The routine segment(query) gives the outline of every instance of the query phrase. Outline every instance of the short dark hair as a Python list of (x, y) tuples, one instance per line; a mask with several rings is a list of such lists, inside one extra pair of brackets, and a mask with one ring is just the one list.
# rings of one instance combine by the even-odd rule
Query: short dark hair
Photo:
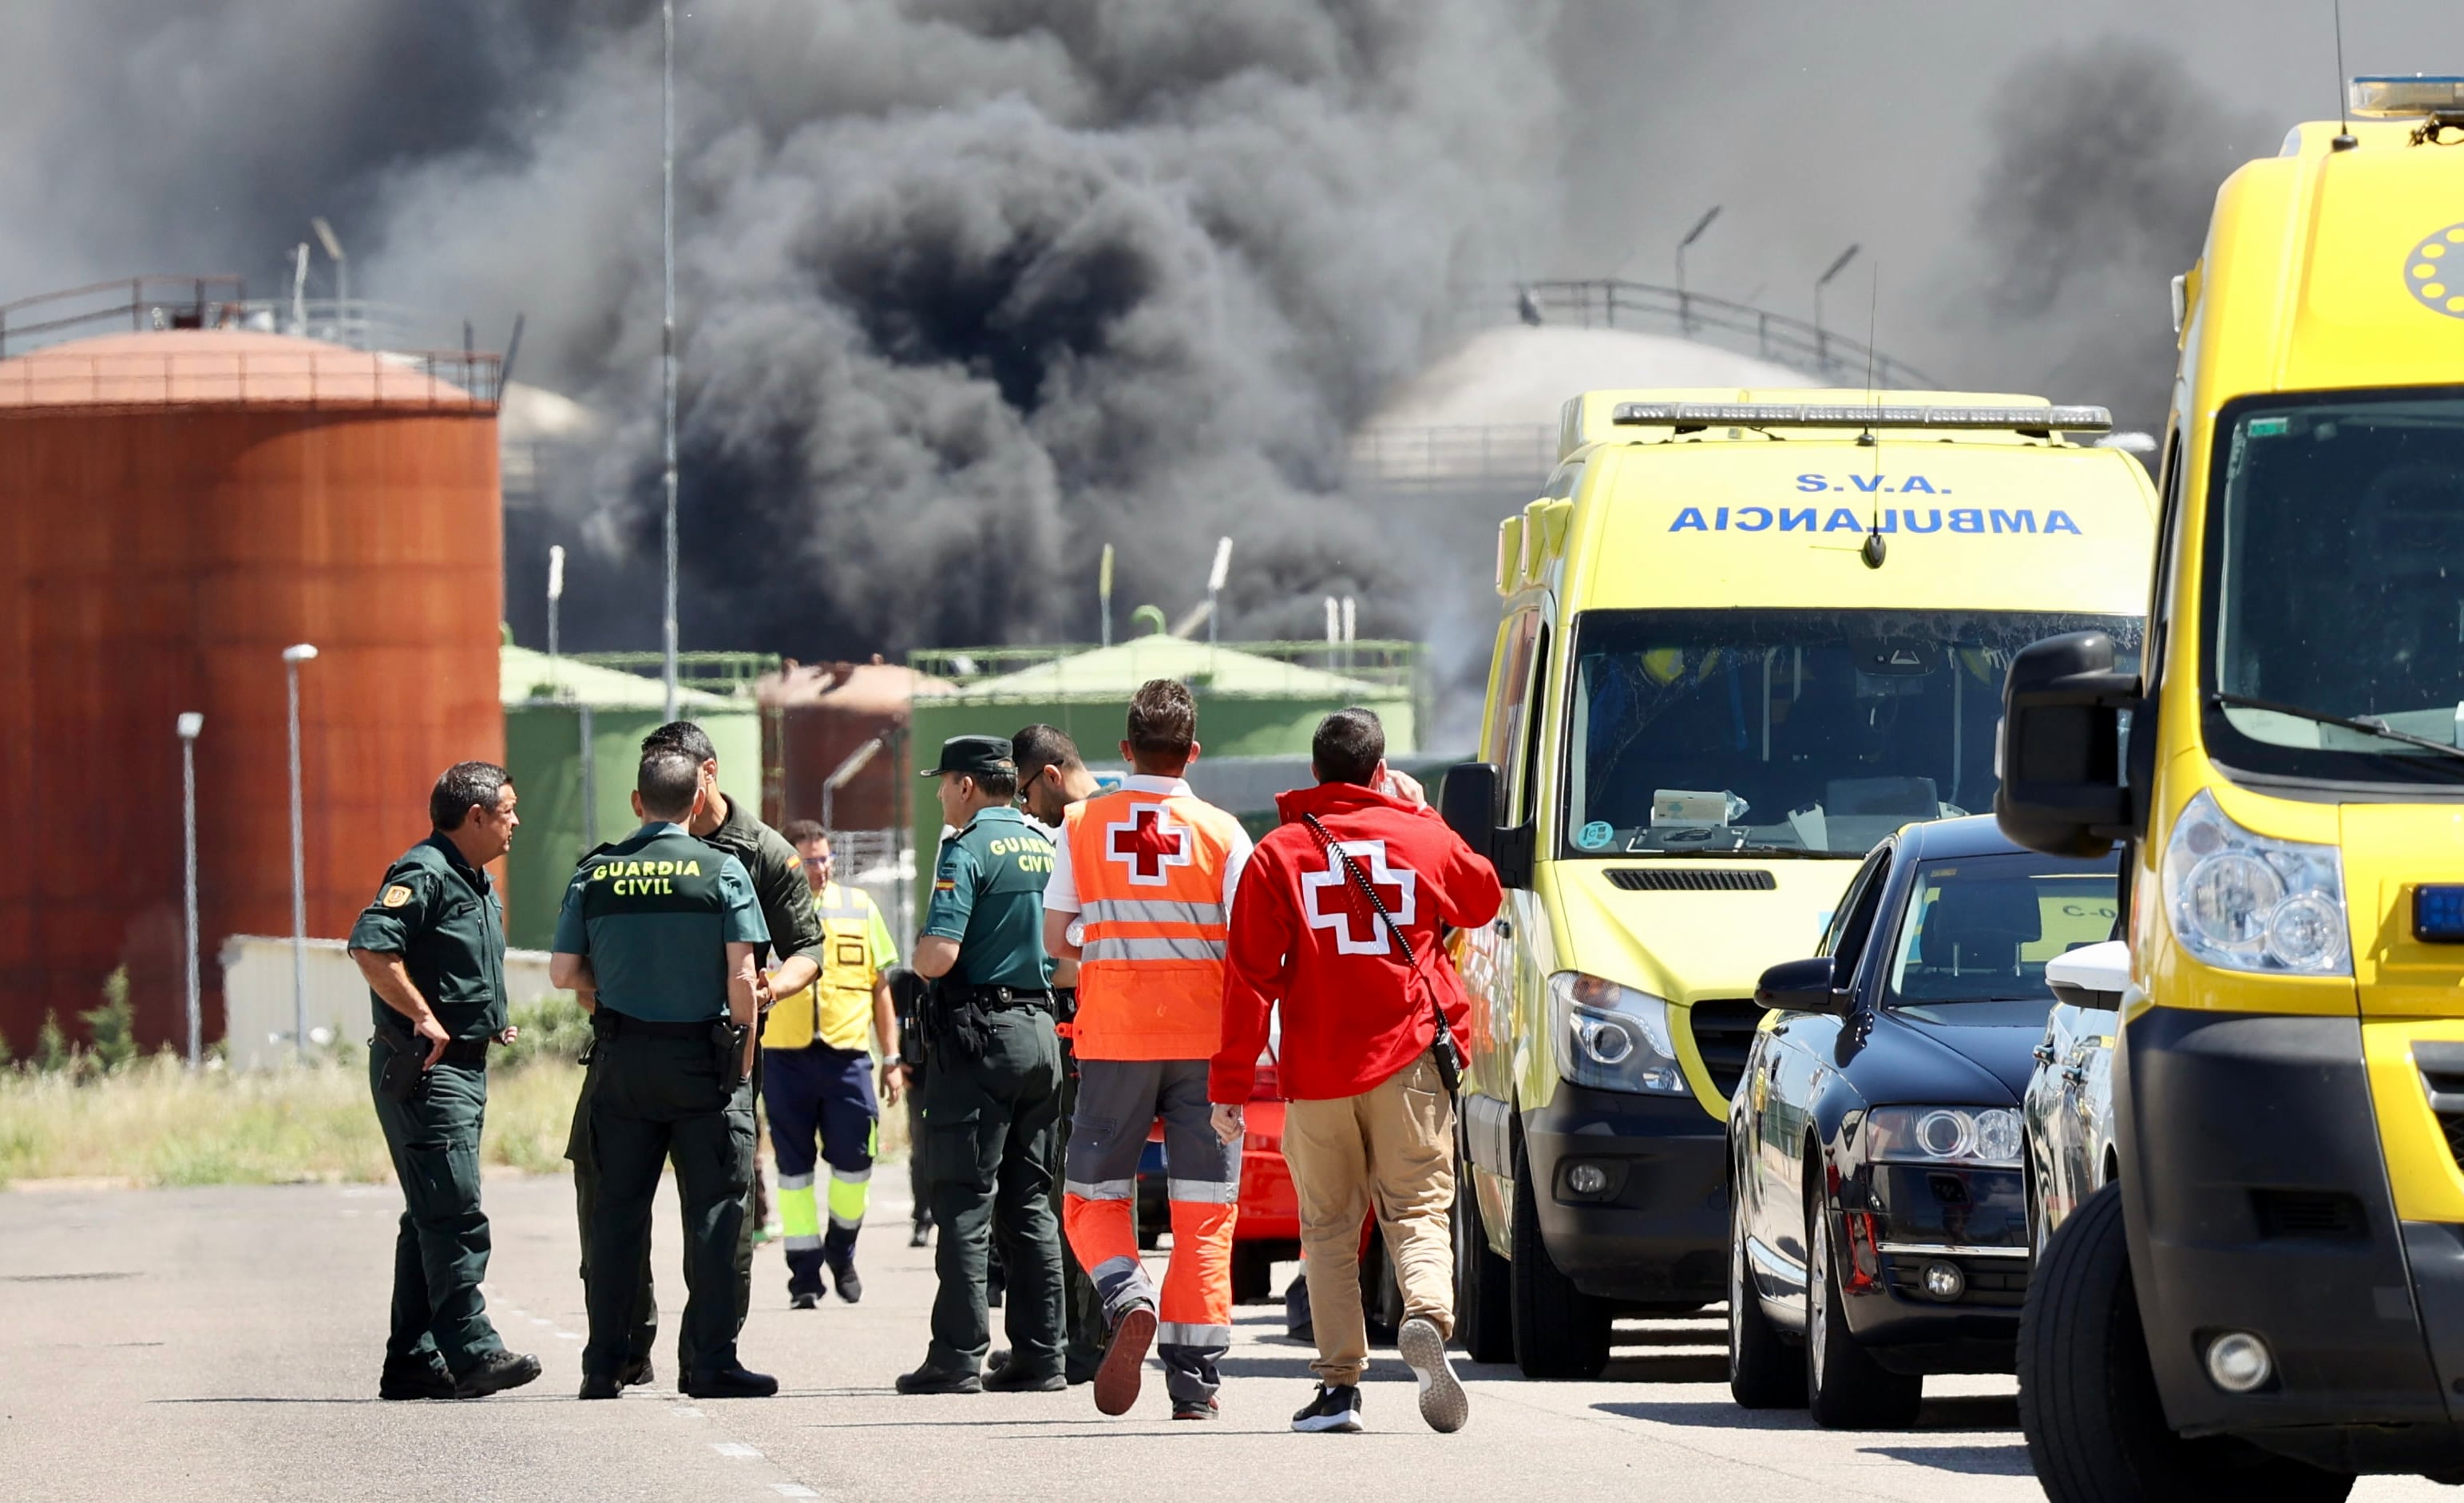
[(974, 772), (961, 775), (970, 779), (985, 794), (997, 800), (1013, 800), (1017, 796), (1018, 779), (1015, 773)]
[(828, 839), (828, 832), (823, 825), (816, 821), (808, 819), (798, 819), (787, 823), (781, 830), (781, 835), (790, 845), (801, 846), (811, 841)]
[(1136, 692), (1129, 706), (1125, 735), (1134, 752), (1166, 760), (1177, 757), (1185, 761), (1196, 740), (1197, 710), (1186, 685), (1176, 679), (1160, 678), (1148, 680)]
[(680, 752), (693, 760), (696, 764), (717, 761), (717, 754), (706, 731), (696, 723), (689, 720), (680, 720), (661, 725), (646, 736), (640, 746), (645, 757), (656, 750), (667, 749)]
[(1037, 722), (1022, 729), (1012, 737), (1012, 755), (1021, 783), (1032, 784), (1047, 766), (1057, 766), (1067, 771), (1083, 769), (1084, 763), (1079, 748), (1067, 734), (1051, 724)]
[(460, 829), (473, 805), (494, 809), (510, 779), (505, 767), (490, 763), (472, 760), (454, 764), (439, 777), (431, 791), (429, 810), (433, 829), (448, 832)]
[(674, 821), (683, 819), (691, 810), (699, 785), (700, 763), (686, 750), (672, 745), (654, 746), (642, 757), (636, 785), (646, 818)]
[(1353, 706), (1331, 713), (1323, 718), (1312, 737), (1311, 757), (1312, 768), (1320, 784), (1338, 783), (1369, 785), (1387, 750), (1381, 719), (1369, 709)]

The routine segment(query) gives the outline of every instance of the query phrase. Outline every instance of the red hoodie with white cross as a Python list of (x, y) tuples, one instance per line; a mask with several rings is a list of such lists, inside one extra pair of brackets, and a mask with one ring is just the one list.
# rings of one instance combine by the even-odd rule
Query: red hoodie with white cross
[[(1460, 1047), (1466, 1043), (1468, 998), (1441, 939), (1441, 925), (1463, 929), (1488, 923), (1503, 896), (1493, 869), (1431, 810), (1355, 784), (1331, 783), (1278, 795), (1282, 825), (1259, 842), (1242, 876), (1230, 917), (1221, 1048), (1210, 1063), (1209, 1095), (1215, 1103), (1247, 1103), (1274, 1006), (1281, 1003), (1279, 1078), (1284, 1096), (1298, 1100), (1334, 1099), (1363, 1094), (1413, 1063), (1435, 1039), (1431, 998), (1442, 1007)], [(1313, 813), (1371, 882), (1410, 945), (1419, 974), (1411, 975), (1392, 934), (1353, 877), (1304, 820)]]

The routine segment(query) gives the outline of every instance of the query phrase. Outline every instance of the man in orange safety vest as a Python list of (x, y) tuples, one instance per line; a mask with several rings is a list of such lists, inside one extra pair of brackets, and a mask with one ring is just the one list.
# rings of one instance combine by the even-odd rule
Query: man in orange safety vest
[[(1252, 843), (1235, 817), (1197, 798), (1182, 775), (1199, 751), (1193, 697), (1179, 681), (1156, 678), (1142, 686), (1131, 703), (1121, 752), (1133, 770), (1121, 787), (1069, 807), (1045, 899), (1046, 949), (1080, 962), (1074, 1042), (1081, 1075), (1066, 1155), (1065, 1223), (1070, 1249), (1094, 1282), (1111, 1330), (1093, 1387), (1099, 1411), (1117, 1416), (1134, 1404), (1150, 1342), (1162, 1359), (1176, 1420), (1218, 1417), (1219, 1361), (1230, 1346), (1232, 1230), (1237, 1211), (1241, 1147), (1211, 1131), (1207, 1063), (1219, 1047), (1230, 905)], [(1150, 1128), (1162, 1119), (1174, 1245), (1159, 1297), (1141, 1262), (1134, 1219), (1138, 1161)]]

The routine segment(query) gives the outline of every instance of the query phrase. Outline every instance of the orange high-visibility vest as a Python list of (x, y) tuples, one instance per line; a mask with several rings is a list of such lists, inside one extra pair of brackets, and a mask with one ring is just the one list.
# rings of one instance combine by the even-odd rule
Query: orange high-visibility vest
[(1065, 829), (1083, 923), (1074, 1043), (1079, 1059), (1205, 1059), (1218, 1050), (1228, 919), (1223, 898), (1224, 872), (1242, 829), (1234, 817), (1192, 796), (1122, 789), (1089, 799), (1066, 811)]

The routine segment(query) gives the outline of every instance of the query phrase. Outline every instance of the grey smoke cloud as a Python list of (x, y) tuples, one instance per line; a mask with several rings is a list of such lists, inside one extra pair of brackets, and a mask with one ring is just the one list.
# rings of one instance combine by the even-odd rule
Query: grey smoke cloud
[[(1368, 630), (1429, 633), (1434, 616), (1486, 608), (1425, 586), (1425, 516), (1375, 514), (1338, 489), (1342, 435), (1426, 355), (1460, 303), (1523, 276), (1623, 275), (1664, 281), (1673, 239), (1712, 202), (1727, 210), (1690, 260), (1697, 289), (1809, 314), (1811, 277), (1850, 240), (1880, 269), (1880, 343), (1948, 381), (2145, 409), (2169, 369), (2163, 284), (2192, 254), (2216, 177), (2335, 101), (2325, 5), (2306, 0), (2072, 0), (2050, 36), (2041, 11), (1903, 0), (1817, 8), (1797, 0), (698, 0), (682, 11), (680, 244), (686, 381), (686, 643), (825, 652), (1091, 633), (1093, 552), (1123, 546), (1122, 602), (1192, 603), (1217, 533), (1240, 540), (1229, 609), (1239, 632), (1315, 634), (1320, 594), (1360, 593)], [(492, 343), (525, 311), (524, 375), (594, 403), (621, 425), (557, 513), (596, 546), (566, 603), (569, 640), (629, 647), (655, 642), (655, 596), (637, 562), (653, 526), (657, 324), (655, 8), (642, 0), (35, 0), (11, 9), (11, 87), (0, 93), (0, 298), (142, 270), (240, 270), (267, 288), (312, 213), (332, 217), (353, 249), (362, 290), (474, 320)], [(2464, 63), (2449, 11), (2421, 0), (2348, 5), (2352, 66), (2410, 69)], [(1862, 323), (1857, 275), (1837, 287), (1834, 325)]]

